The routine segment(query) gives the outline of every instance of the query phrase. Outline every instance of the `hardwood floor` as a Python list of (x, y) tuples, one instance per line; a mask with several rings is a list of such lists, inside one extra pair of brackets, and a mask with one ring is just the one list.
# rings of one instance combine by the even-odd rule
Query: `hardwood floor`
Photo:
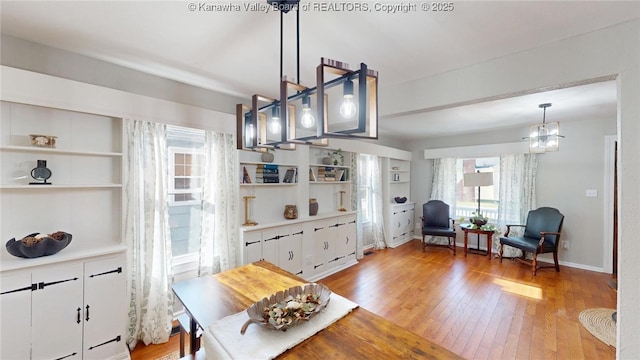
[[(380, 250), (364, 257), (359, 264), (320, 281), (337, 293), (354, 301), (363, 307), (396, 323), (469, 359), (615, 359), (615, 349), (604, 344), (594, 337), (579, 324), (578, 315), (584, 309), (597, 307), (616, 308), (616, 292), (606, 284), (612, 275), (564, 267), (557, 273), (552, 269), (542, 269), (533, 277), (529, 267), (511, 260), (504, 260), (501, 265), (499, 260), (471, 254), (465, 258), (461, 248), (455, 257), (443, 249), (428, 248), (424, 254), (418, 239), (394, 249)], [(132, 353), (132, 360), (153, 359), (178, 350), (177, 335), (167, 344), (144, 347), (139, 345)]]

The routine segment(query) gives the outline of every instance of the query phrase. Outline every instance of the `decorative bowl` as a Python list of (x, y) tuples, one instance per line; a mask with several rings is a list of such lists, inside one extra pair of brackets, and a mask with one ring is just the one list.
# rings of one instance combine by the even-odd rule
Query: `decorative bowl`
[(56, 142), (56, 136), (49, 135), (33, 134), (29, 134), (30, 140), (31, 145), (40, 147), (44, 147), (55, 148)]
[(394, 201), (397, 203), (401, 204), (406, 202), (407, 200), (407, 198), (405, 197), (394, 197)]
[(474, 224), (478, 226), (479, 227), (484, 225), (487, 224), (487, 220), (478, 218), (470, 218), (469, 221)]
[(51, 255), (55, 254), (65, 248), (71, 241), (72, 235), (68, 233), (59, 231), (59, 232), (51, 234), (42, 238), (38, 241), (34, 243), (29, 241), (35, 238), (40, 233), (33, 233), (26, 236), (22, 239), (16, 241), (15, 238), (10, 239), (6, 244), (6, 248), (9, 253), (17, 257), (28, 258), (34, 258)]
[(242, 327), (240, 332), (244, 335), (249, 325), (253, 323), (259, 324), (269, 329), (286, 331), (290, 327), (297, 325), (301, 321), (307, 321), (326, 307), (330, 299), (331, 290), (323, 284), (313, 283), (308, 283), (301, 286), (297, 286), (272, 294), (269, 298), (265, 298), (253, 304), (246, 310), (249, 318)]

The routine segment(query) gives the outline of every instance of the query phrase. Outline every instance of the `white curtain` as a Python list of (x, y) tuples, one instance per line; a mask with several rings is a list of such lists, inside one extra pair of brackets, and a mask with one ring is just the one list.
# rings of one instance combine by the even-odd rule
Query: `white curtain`
[(130, 349), (134, 348), (138, 340), (142, 340), (145, 344), (167, 342), (172, 327), (173, 307), (173, 299), (171, 289), (171, 243), (168, 217), (167, 186), (168, 178), (167, 163), (166, 128), (164, 124), (160, 124), (126, 119), (127, 143), (124, 177), (125, 241), (127, 248), (127, 286), (129, 298), (129, 307), (126, 341)]
[(358, 174), (359, 158), (359, 154), (350, 151), (350, 179), (352, 180), (351, 187), (351, 208), (356, 210), (356, 259), (362, 259), (364, 255), (363, 252), (364, 242), (362, 218), (362, 212), (359, 193), (360, 185), (360, 180)]
[(372, 225), (371, 230), (375, 249), (382, 249), (387, 246), (384, 235), (383, 197), (382, 195), (381, 168), (381, 159), (377, 156), (372, 156), (373, 158), (371, 169), (371, 174), (366, 174), (370, 181), (372, 193)]
[[(501, 236), (505, 234), (507, 224), (525, 224), (526, 219), (529, 211), (536, 208), (536, 187), (535, 185), (538, 161), (538, 154), (508, 154), (500, 156), (500, 182), (498, 214), (498, 227)], [(515, 257), (523, 255), (521, 250), (507, 246), (504, 250), (504, 257)], [(493, 241), (494, 252), (499, 250), (499, 241)], [(512, 235), (514, 230), (518, 231), (518, 228), (512, 228)]]
[[(450, 206), (450, 217), (455, 219), (456, 209), (456, 189), (457, 185), (456, 166), (457, 158), (441, 158), (433, 160), (433, 172), (431, 193), (429, 199), (432, 200), (441, 200)], [(448, 244), (449, 239), (441, 237), (431, 237), (425, 240), (430, 243), (441, 244)]]
[(239, 174), (237, 156), (235, 145), (235, 136), (231, 134), (221, 134), (208, 131), (205, 134), (204, 157), (204, 173), (199, 261), (199, 276), (221, 272), (236, 267), (236, 255), (238, 251), (239, 235), (238, 217), (239, 197), (238, 185), (239, 181)]
[(457, 185), (456, 170), (456, 158), (442, 158), (433, 160), (433, 173), (431, 193), (429, 199), (432, 200), (440, 200), (446, 203), (450, 206), (450, 216), (453, 218), (456, 212), (456, 189)]
[[(378, 156), (365, 154), (360, 154), (358, 161), (358, 185), (359, 197), (362, 199), (367, 198), (369, 201), (369, 207), (370, 227), (360, 225), (360, 228), (369, 232), (363, 233), (362, 238), (368, 237), (372, 240), (374, 249), (382, 249), (386, 247), (384, 232), (383, 203), (381, 173), (381, 161)], [(359, 214), (362, 211), (359, 204)], [(365, 192), (368, 191), (368, 198)]]

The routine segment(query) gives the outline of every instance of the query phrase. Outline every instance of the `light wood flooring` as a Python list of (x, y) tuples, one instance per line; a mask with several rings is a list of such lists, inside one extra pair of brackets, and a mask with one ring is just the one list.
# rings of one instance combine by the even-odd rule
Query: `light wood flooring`
[[(594, 337), (579, 324), (578, 315), (584, 309), (597, 307), (616, 308), (616, 292), (607, 285), (610, 275), (561, 266), (559, 274), (553, 269), (539, 270), (537, 276), (532, 276), (529, 266), (510, 260), (489, 259), (485, 256), (470, 254), (466, 257), (460, 247), (455, 257), (446, 249), (428, 248), (423, 254), (419, 240), (414, 240), (395, 249), (380, 250), (366, 256), (355, 266), (321, 280), (333, 291), (354, 301), (361, 306), (453, 351), (468, 359), (615, 359), (615, 349), (604, 344)], [(177, 334), (166, 345), (137, 346), (131, 355), (133, 360), (144, 359), (156, 359), (178, 350)]]

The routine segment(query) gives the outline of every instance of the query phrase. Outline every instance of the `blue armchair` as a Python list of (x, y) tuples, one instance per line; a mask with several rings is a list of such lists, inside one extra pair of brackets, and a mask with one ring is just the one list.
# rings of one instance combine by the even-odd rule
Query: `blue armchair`
[(455, 257), (456, 251), (456, 246), (455, 242), (456, 236), (456, 232), (454, 226), (456, 221), (449, 217), (449, 205), (439, 200), (431, 200), (423, 205), (422, 228), (422, 235), (423, 253), (427, 245), (425, 238), (426, 235), (435, 236), (447, 237), (448, 241), (448, 245), (435, 245), (438, 246), (444, 246), (452, 250)]
[[(499, 256), (502, 263), (503, 251), (503, 247), (506, 245), (514, 247), (523, 251), (522, 258), (516, 259), (531, 265), (534, 277), (538, 269), (549, 267), (555, 267), (556, 271), (560, 272), (557, 253), (564, 216), (557, 209), (548, 207), (541, 207), (528, 213), (526, 225), (507, 225), (507, 230), (504, 236), (500, 238), (500, 247)], [(554, 265), (546, 266), (538, 266), (537, 259), (537, 255), (543, 253), (553, 253)], [(523, 236), (510, 236), (511, 227), (524, 227), (524, 232)], [(532, 253), (532, 261), (526, 259), (526, 253)]]

